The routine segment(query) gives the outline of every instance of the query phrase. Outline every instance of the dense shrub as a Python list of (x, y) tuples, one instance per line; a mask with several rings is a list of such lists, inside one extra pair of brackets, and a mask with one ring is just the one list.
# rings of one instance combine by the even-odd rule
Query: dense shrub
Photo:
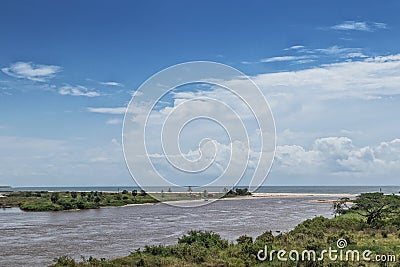
[(225, 248), (228, 246), (228, 241), (226, 240), (221, 239), (220, 235), (217, 234), (212, 232), (194, 231), (190, 231), (189, 233), (178, 240), (178, 244), (186, 244), (190, 245), (195, 243), (204, 247), (209, 248), (216, 248), (220, 249)]

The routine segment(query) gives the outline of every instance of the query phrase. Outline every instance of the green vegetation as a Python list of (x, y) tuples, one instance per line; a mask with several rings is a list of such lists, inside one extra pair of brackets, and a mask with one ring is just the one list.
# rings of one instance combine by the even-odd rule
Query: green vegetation
[(237, 188), (234, 190), (229, 190), (224, 197), (225, 198), (240, 196), (249, 196), (251, 195), (251, 191), (250, 193), (247, 188), (240, 189), (242, 188)]
[[(91, 257), (79, 263), (66, 256), (55, 259), (55, 266), (332, 266), (400, 266), (400, 214), (399, 197), (392, 195), (384, 195), (380, 193), (361, 194), (351, 205), (349, 198), (336, 201), (333, 206), (337, 215), (333, 218), (316, 217), (305, 221), (297, 226), (292, 231), (274, 236), (270, 230), (254, 239), (248, 236), (241, 236), (234, 242), (230, 243), (222, 238), (217, 234), (212, 232), (192, 231), (180, 238), (176, 245), (166, 246), (146, 246), (133, 252), (129, 256), (115, 259), (96, 259)], [(256, 254), (267, 246), (268, 251), (277, 250), (284, 250), (288, 252), (293, 249), (301, 252), (305, 250), (315, 250), (317, 258), (321, 256), (321, 251), (328, 248), (338, 249), (337, 244), (338, 239), (344, 239), (348, 243), (344, 250), (357, 250), (361, 253), (366, 250), (372, 251), (370, 258), (374, 259), (374, 255), (395, 255), (397, 262), (362, 262), (339, 260), (333, 261), (326, 257), (321, 261), (314, 261), (307, 258), (303, 260), (282, 262), (277, 260), (276, 253), (273, 261), (259, 261)]]
[[(173, 193), (169, 188), (168, 192), (161, 191), (161, 193), (152, 193), (152, 197), (143, 190), (138, 191), (134, 190), (130, 192), (125, 189), (118, 193), (107, 193), (94, 191), (90, 192), (49, 192), (45, 191), (37, 192), (25, 191), (4, 193), (4, 197), (0, 197), (0, 207), (19, 207), (23, 210), (28, 211), (58, 211), (67, 210), (90, 209), (108, 206), (122, 206), (132, 204), (157, 203), (159, 199), (163, 201), (177, 201), (202, 200), (215, 199), (223, 197), (225, 193), (194, 192), (191, 189), (187, 192), (179, 192)], [(231, 191), (227, 192), (226, 197), (246, 196), (252, 194), (245, 189), (237, 188), (235, 192)]]
[(88, 192), (44, 192), (14, 192), (6, 194), (5, 197), (0, 198), (0, 206), (10, 206), (19, 207), (23, 210), (28, 211), (58, 211), (65, 210), (90, 209), (108, 206), (122, 206), (132, 204), (157, 203), (158, 201), (143, 191), (137, 196), (130, 195), (126, 189), (121, 193)]

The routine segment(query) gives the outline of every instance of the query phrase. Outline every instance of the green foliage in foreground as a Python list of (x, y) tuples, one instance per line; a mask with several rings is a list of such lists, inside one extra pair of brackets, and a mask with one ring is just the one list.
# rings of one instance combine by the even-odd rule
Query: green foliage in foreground
[(53, 211), (85, 209), (89, 209), (98, 208), (104, 206), (122, 206), (130, 204), (134, 204), (155, 203), (159, 201), (146, 194), (139, 194), (137, 197), (130, 194), (124, 193), (85, 192), (76, 193), (78, 192), (14, 192), (8, 194), (4, 197), (0, 198), (0, 206), (17, 206), (26, 211)]
[[(380, 215), (380, 224), (375, 224), (368, 220), (368, 213), (357, 203), (364, 203), (364, 199), (372, 196), (359, 196), (353, 207), (349, 208), (341, 215), (331, 219), (319, 217), (307, 220), (296, 226), (292, 231), (274, 236), (270, 230), (254, 239), (248, 236), (240, 236), (236, 242), (230, 243), (222, 238), (217, 234), (212, 232), (192, 231), (180, 239), (176, 245), (166, 246), (147, 246), (132, 253), (128, 256), (111, 260), (90, 258), (81, 262), (77, 262), (66, 256), (55, 259), (55, 266), (332, 266), (400, 266), (400, 224), (397, 224), (397, 218), (392, 211)], [(322, 250), (331, 248), (336, 250), (338, 239), (345, 239), (348, 244), (345, 250), (357, 250), (361, 253), (365, 250), (372, 250), (372, 258), (376, 255), (395, 255), (397, 262), (382, 262), (330, 261), (328, 257), (321, 261), (306, 260), (279, 262), (275, 256), (273, 261), (259, 261), (256, 254), (267, 245), (268, 251), (275, 250), (297, 250), (301, 252), (305, 250), (315, 250), (318, 258)], [(369, 211), (376, 210), (372, 207), (368, 206)], [(387, 210), (383, 207), (378, 205), (381, 209)], [(386, 203), (386, 201), (376, 203)]]

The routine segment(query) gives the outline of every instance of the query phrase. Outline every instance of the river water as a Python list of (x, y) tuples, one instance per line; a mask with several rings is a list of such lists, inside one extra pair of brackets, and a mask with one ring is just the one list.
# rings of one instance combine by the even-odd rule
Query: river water
[(93, 210), (58, 212), (23, 212), (16, 208), (0, 210), (0, 266), (45, 266), (51, 263), (55, 257), (66, 255), (79, 259), (81, 255), (99, 257), (110, 258), (128, 255), (131, 251), (149, 244), (171, 244), (176, 243), (178, 238), (190, 230), (209, 230), (218, 233), (224, 238), (232, 241), (244, 234), (255, 237), (268, 230), (276, 231), (288, 231), (303, 220), (320, 215), (331, 217), (332, 211), (330, 204), (312, 202), (319, 197), (264, 198), (221, 200), (197, 208), (182, 208), (159, 204), (141, 205), (125, 207), (104, 208)]

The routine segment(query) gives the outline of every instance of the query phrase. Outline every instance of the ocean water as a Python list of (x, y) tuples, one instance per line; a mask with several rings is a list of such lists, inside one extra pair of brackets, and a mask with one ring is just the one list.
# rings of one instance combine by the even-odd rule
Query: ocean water
[[(396, 194), (400, 192), (400, 186), (263, 186), (258, 188), (256, 192), (261, 193), (278, 193), (321, 194), (357, 194), (369, 192), (382, 192), (388, 194)], [(120, 185), (122, 186), (108, 186), (86, 187), (22, 187), (2, 188), (0, 191), (92, 191), (115, 192), (119, 192), (123, 190), (133, 191), (134, 189), (139, 190), (141, 188), (127, 185), (127, 186)], [(187, 191), (187, 188), (181, 187), (171, 187), (172, 192), (183, 192)], [(161, 192), (162, 189), (165, 193), (169, 188), (153, 187), (149, 192)], [(224, 187), (213, 187), (208, 191), (217, 192), (223, 192)], [(193, 191), (197, 191), (195, 187), (192, 187)], [(239, 186), (237, 187), (241, 188), (243, 187)]]

